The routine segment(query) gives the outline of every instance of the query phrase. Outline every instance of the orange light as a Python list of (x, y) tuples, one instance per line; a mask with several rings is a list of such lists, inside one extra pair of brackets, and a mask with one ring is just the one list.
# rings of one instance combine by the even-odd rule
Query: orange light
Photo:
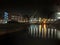
[(46, 24), (47, 19), (44, 18), (43, 21), (43, 25), (44, 33), (44, 37), (46, 37), (47, 30), (46, 27), (47, 29)]
[(44, 24), (44, 35), (46, 38), (47, 29), (46, 28), (46, 24)]

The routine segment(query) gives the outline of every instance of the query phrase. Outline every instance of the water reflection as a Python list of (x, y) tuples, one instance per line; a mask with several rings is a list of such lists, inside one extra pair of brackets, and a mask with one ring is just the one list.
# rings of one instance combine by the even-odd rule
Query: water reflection
[(58, 31), (54, 28), (52, 28), (50, 27), (49, 29), (49, 25), (45, 24), (35, 25), (37, 24), (31, 24), (29, 28), (29, 34), (31, 34), (31, 36), (36, 37), (49, 38), (56, 38), (57, 32)]
[(48, 39), (50, 36), (50, 28), (48, 28)]
[(29, 29), (29, 33), (31, 33), (31, 35), (36, 36), (38, 35), (38, 25), (30, 25)]
[(58, 29), (57, 33), (58, 31), (57, 36), (59, 40), (60, 38), (60, 31)]
[(40, 36), (40, 35), (42, 31), (42, 27), (43, 26), (39, 25), (39, 38)]

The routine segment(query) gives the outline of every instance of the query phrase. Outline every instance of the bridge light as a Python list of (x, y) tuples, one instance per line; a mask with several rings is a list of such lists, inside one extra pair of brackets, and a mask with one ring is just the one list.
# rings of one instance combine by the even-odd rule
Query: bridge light
[(57, 17), (57, 19), (60, 19), (60, 17)]
[(56, 19), (60, 19), (60, 12), (57, 12), (56, 15)]
[(60, 12), (57, 12), (57, 15), (60, 15)]

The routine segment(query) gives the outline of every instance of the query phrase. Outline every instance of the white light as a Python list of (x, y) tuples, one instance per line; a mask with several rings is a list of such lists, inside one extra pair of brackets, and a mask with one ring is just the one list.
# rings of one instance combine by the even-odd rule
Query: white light
[(57, 19), (60, 19), (60, 17), (57, 17)]
[(60, 15), (60, 12), (56, 13), (59, 15)]

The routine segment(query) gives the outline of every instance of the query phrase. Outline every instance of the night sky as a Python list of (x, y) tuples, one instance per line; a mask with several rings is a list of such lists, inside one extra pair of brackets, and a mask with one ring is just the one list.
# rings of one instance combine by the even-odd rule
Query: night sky
[(33, 15), (35, 11), (36, 12), (37, 11), (36, 15), (38, 15), (44, 17), (49, 17), (47, 18), (51, 17), (52, 17), (52, 16), (55, 12), (55, 10), (56, 6), (60, 6), (60, 1), (58, 0), (20, 0), (22, 1), (14, 0), (0, 0), (0, 12), (3, 12), (7, 10), (9, 13), (18, 13), (16, 14), (20, 13), (29, 15)]

